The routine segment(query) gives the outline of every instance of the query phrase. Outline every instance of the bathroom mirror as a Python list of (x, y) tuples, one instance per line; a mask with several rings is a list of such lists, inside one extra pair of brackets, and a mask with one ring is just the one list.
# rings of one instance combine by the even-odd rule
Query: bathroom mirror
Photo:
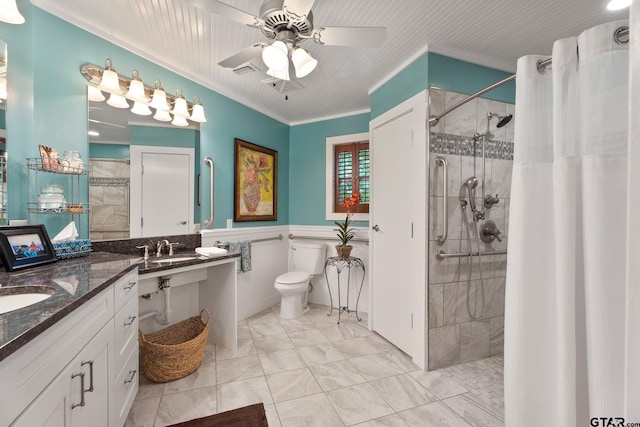
[[(163, 122), (153, 119), (152, 115), (138, 115), (131, 112), (131, 108), (116, 108), (103, 101), (88, 100), (88, 130), (89, 152), (86, 161), (90, 162), (89, 193), (90, 214), (89, 223), (89, 237), (94, 241), (167, 234), (184, 234), (193, 232), (193, 224), (199, 224), (198, 210), (195, 206), (197, 196), (191, 197), (188, 216), (177, 221), (178, 227), (185, 221), (189, 225), (183, 228), (184, 232), (172, 232), (164, 233), (156, 231), (140, 234), (141, 222), (140, 206), (146, 199), (136, 200), (135, 181), (132, 194), (132, 174), (140, 173), (141, 167), (135, 163), (131, 166), (132, 150), (134, 157), (141, 150), (146, 152), (146, 147), (162, 147), (154, 150), (165, 154), (154, 158), (169, 156), (182, 149), (194, 149), (189, 165), (194, 174), (190, 178), (197, 188), (190, 190), (197, 192), (198, 176), (200, 172), (199, 161), (199, 124), (189, 121), (188, 127), (177, 127), (168, 122)], [(181, 169), (154, 164), (153, 170), (163, 170), (170, 172)], [(151, 171), (145, 159), (145, 169)], [(155, 190), (153, 194), (162, 194), (162, 191)], [(160, 177), (165, 179), (164, 174), (160, 171)], [(146, 217), (147, 229), (150, 223)]]
[(0, 173), (1, 177), (0, 182), (0, 225), (8, 225), (7, 212), (7, 170), (6, 166), (7, 162), (7, 134), (6, 130), (7, 92), (7, 46), (6, 42), (0, 39)]

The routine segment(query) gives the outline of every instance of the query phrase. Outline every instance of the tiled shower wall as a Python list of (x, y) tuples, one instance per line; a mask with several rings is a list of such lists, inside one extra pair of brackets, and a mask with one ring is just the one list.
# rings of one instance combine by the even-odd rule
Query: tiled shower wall
[[(431, 370), (503, 353), (504, 312), (506, 268), (506, 255), (482, 256), (479, 264), (479, 257), (436, 259), (435, 252), (440, 249), (447, 253), (477, 251), (479, 242), (481, 252), (507, 250), (509, 204), (513, 150), (513, 124), (516, 118), (503, 128), (495, 128), (499, 119), (493, 118), (490, 123), (492, 136), (487, 142), (486, 149), (485, 182), (486, 194), (498, 195), (500, 201), (490, 209), (486, 209), (486, 218), (494, 221), (501, 232), (502, 243), (495, 240), (490, 245), (478, 240), (469, 206), (463, 213), (460, 203), (461, 194), (469, 200), (461, 185), (470, 177), (475, 176), (480, 181), (476, 189), (476, 206), (482, 207), (482, 145), (473, 141), (474, 132), (483, 133), (487, 128), (487, 113), (492, 112), (502, 115), (514, 113), (514, 105), (481, 98), (477, 98), (445, 116), (436, 126), (430, 128), (429, 247), (430, 256), (428, 297), (429, 303), (429, 353), (428, 366)], [(430, 115), (436, 115), (468, 95), (431, 88), (429, 92), (430, 100)], [(441, 245), (434, 239), (444, 231), (443, 206), (444, 200), (442, 167), (436, 167), (435, 158), (439, 155), (445, 156), (448, 164), (447, 200), (448, 216), (448, 239)], [(482, 311), (481, 289), (484, 285), (485, 303), (483, 314), (476, 320), (470, 317), (467, 307), (467, 292), (469, 291), (470, 312), (477, 317)]]
[(127, 159), (111, 159), (102, 158), (98, 159), (90, 159), (89, 201), (90, 205), (90, 240), (104, 240), (129, 238), (130, 234), (129, 213), (130, 199), (129, 201), (130, 167)]

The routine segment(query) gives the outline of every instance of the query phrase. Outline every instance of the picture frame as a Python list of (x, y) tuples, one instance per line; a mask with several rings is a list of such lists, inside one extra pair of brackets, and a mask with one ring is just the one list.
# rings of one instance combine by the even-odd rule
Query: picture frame
[(56, 262), (57, 260), (56, 254), (48, 234), (44, 225), (38, 224), (39, 225), (12, 226), (0, 227), (0, 259), (6, 271), (10, 272), (21, 269), (49, 263)]
[(277, 221), (277, 177), (278, 155), (277, 151), (236, 138), (235, 143), (234, 196), (234, 221), (238, 222), (247, 221)]

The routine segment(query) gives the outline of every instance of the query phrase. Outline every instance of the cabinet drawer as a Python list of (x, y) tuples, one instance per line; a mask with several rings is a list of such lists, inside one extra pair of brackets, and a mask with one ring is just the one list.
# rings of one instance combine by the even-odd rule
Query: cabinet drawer
[(138, 335), (138, 298), (129, 298), (129, 301), (119, 310), (115, 316), (114, 328), (115, 346), (115, 373), (119, 373), (131, 351), (133, 346), (137, 347)]
[(123, 277), (114, 283), (115, 300), (114, 298), (115, 309), (116, 313), (132, 296), (138, 295), (138, 273), (136, 269), (128, 273)]
[(110, 425), (119, 427), (124, 425), (138, 390), (139, 384), (139, 365), (138, 347), (136, 346), (127, 359), (122, 369), (110, 389), (110, 398), (112, 402), (110, 416)]

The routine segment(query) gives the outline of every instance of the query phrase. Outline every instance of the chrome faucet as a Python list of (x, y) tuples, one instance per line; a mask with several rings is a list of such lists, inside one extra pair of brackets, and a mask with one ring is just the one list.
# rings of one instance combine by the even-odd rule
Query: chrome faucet
[(156, 257), (161, 257), (162, 253), (162, 248), (166, 246), (169, 246), (169, 241), (165, 239), (166, 240), (161, 241), (158, 241), (157, 246), (157, 250)]

